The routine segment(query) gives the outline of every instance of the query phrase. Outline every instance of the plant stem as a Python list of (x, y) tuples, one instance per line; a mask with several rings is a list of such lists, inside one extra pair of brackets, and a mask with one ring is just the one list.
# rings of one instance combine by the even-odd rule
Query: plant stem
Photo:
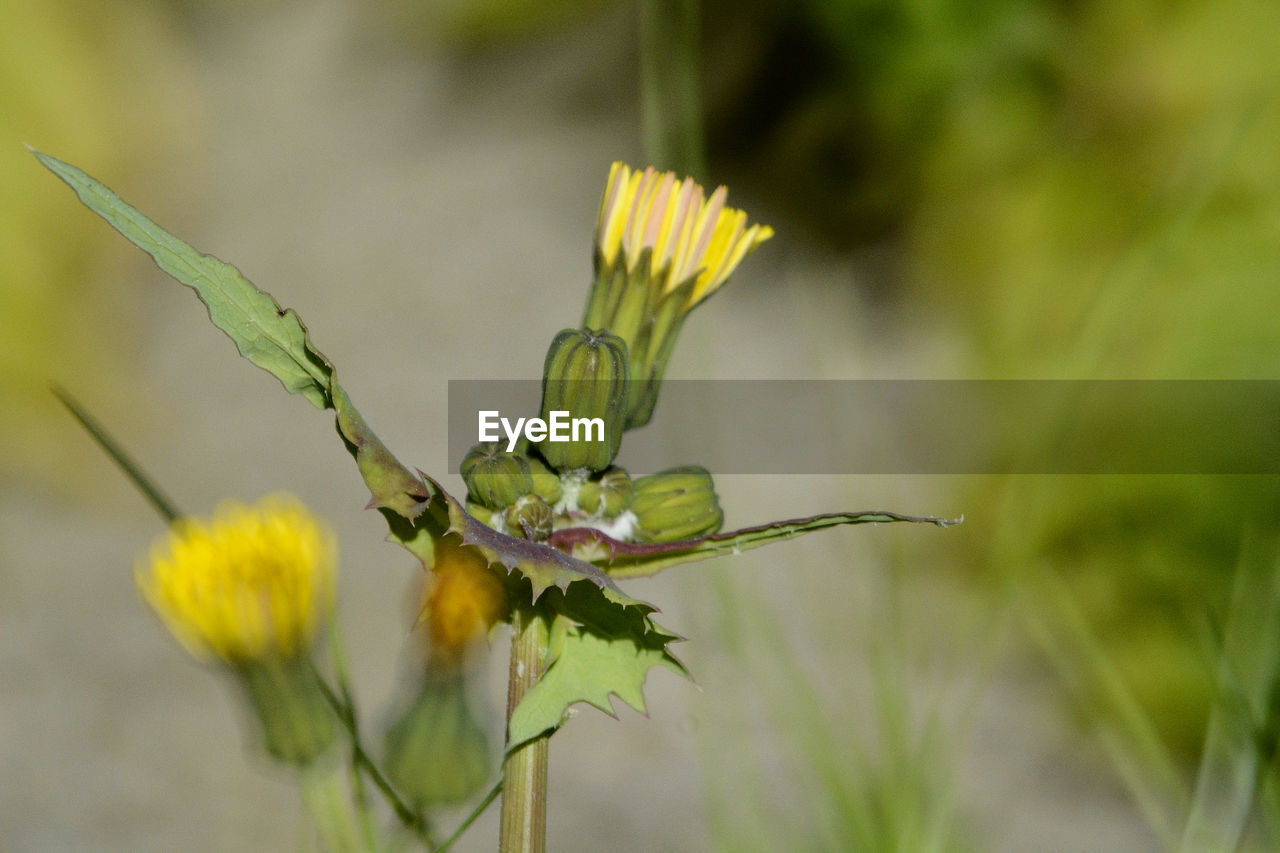
[(320, 839), (322, 849), (331, 853), (358, 853), (367, 849), (349, 809), (349, 805), (343, 783), (343, 774), (338, 764), (323, 760), (303, 770), (300, 779), (302, 796)]
[(57, 386), (52, 386), (52, 392), (86, 430), (97, 443), (120, 468), (128, 478), (166, 522), (171, 524), (182, 516), (174, 504), (143, 472), (140, 467), (88, 412), (66, 392)]
[[(345, 652), (341, 637), (337, 609), (335, 607), (330, 619), (329, 634), (329, 648), (337, 689), (340, 694), (342, 709), (334, 709), (351, 735), (352, 745), (350, 751), (350, 782), (356, 810), (364, 834), (366, 847), (371, 851), (380, 848), (364, 782), (362, 761), (369, 763), (359, 742), (359, 730), (354, 699), (347, 671)], [(317, 671), (317, 676), (322, 685), (322, 691), (328, 691), (327, 687)]]
[[(546, 837), (546, 797), (548, 754), (548, 736), (544, 735), (509, 750), (504, 765), (499, 853), (544, 853)], [(528, 610), (516, 607), (512, 619), (512, 646), (509, 672), (507, 718), (509, 724), (515, 709), (540, 676), (547, 645), (546, 629), (541, 620)]]
[(403, 826), (433, 850), (435, 846), (430, 827), (423, 816), (412, 809), (404, 802), (362, 746), (359, 735), (358, 724), (350, 708), (326, 681), (320, 676), (319, 682), (324, 696), (347, 731), (351, 740), (351, 759), (356, 768), (363, 771), (375, 785), (393, 809)]
[(650, 163), (660, 169), (669, 169), (704, 180), (703, 139), (699, 65), (700, 28), (700, 3), (695, 0), (640, 0), (639, 13), (641, 119), (645, 154)]

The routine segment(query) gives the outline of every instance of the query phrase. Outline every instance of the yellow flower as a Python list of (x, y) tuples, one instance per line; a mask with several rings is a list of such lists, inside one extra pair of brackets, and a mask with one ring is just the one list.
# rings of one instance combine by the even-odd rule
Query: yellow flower
[(473, 546), (463, 545), (457, 535), (449, 534), (435, 541), (435, 559), (423, 614), (433, 654), (447, 657), (458, 657), (471, 642), (505, 616), (507, 605), (506, 591), (501, 580), (480, 551)]
[(291, 660), (304, 654), (311, 645), (318, 627), (332, 611), (335, 592), (336, 543), (330, 530), (289, 495), (272, 495), (255, 507), (229, 502), (220, 506), (213, 520), (182, 519), (174, 525), (169, 535), (152, 547), (149, 571), (140, 565), (135, 574), (139, 590), (177, 638), (195, 657), (215, 657), (237, 666), (264, 660)]
[(634, 273), (645, 249), (650, 249), (649, 270), (664, 295), (694, 278), (685, 306), (687, 311), (720, 287), (747, 254), (774, 234), (771, 227), (757, 224), (748, 227), (746, 212), (724, 206), (728, 188), (720, 186), (705, 200), (703, 188), (691, 179), (677, 180), (674, 172), (657, 173), (652, 166), (641, 173), (618, 161), (611, 168), (598, 222), (597, 245), (605, 264), (612, 266), (623, 255), (627, 270)]
[(599, 216), (595, 245), (595, 276), (583, 318), (583, 329), (609, 331), (627, 344), (630, 382), (624, 428), (641, 427), (650, 420), (665, 369), (686, 314), (720, 288), (746, 255), (774, 234), (769, 225), (748, 225), (745, 212), (724, 206), (728, 189), (721, 185), (707, 199), (701, 186), (689, 178), (678, 180), (673, 172), (658, 173), (651, 167), (639, 172), (620, 162), (612, 164)]

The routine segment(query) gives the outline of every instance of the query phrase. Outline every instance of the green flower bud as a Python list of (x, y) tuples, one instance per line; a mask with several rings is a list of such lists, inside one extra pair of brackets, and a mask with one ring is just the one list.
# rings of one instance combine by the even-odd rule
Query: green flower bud
[(508, 532), (512, 535), (538, 541), (545, 540), (552, 531), (554, 516), (552, 509), (542, 498), (535, 494), (530, 494), (521, 497), (505, 511), (504, 519)]
[(489, 508), (498, 509), (511, 505), (521, 496), (533, 490), (533, 481), (528, 460), (520, 454), (505, 452), (497, 442), (485, 442), (474, 446), (464, 458), (460, 466), (460, 472), (468, 488), (470, 499)]
[(467, 513), (486, 525), (492, 526), (493, 518), (495, 511), (480, 504), (471, 501), (467, 501), (465, 506)]
[(329, 749), (337, 734), (336, 720), (325, 698), (315, 670), (304, 656), (290, 660), (275, 660), (267, 658), (238, 666), (235, 670), (248, 695), (252, 707), (261, 725), (261, 733), (266, 751), (278, 761), (305, 766)]
[(633, 482), (634, 496), (629, 509), (637, 516), (636, 539), (647, 542), (668, 542), (699, 537), (716, 532), (723, 522), (723, 513), (719, 505), (711, 475), (706, 469), (696, 466), (685, 466), (660, 473), (639, 478)]
[(398, 791), (417, 809), (460, 803), (479, 790), (486, 782), (494, 770), (488, 738), (466, 699), (463, 680), (459, 678), (429, 679), (407, 711), (388, 731), (385, 744), (386, 772)]
[(555, 505), (561, 498), (563, 490), (559, 475), (554, 472), (537, 458), (530, 458), (529, 463), (533, 479), (533, 493), (540, 497), (550, 505)]
[(618, 452), (624, 428), (626, 398), (629, 375), (627, 345), (620, 337), (603, 331), (567, 329), (555, 336), (545, 361), (541, 418), (550, 424), (553, 412), (566, 412), (576, 434), (568, 441), (543, 440), (539, 445), (541, 456), (557, 471), (584, 469), (598, 471), (607, 468)]
[(583, 485), (578, 495), (578, 507), (586, 512), (612, 518), (618, 515), (630, 505), (634, 492), (632, 480), (624, 469), (617, 467), (610, 467), (599, 478), (590, 480)]

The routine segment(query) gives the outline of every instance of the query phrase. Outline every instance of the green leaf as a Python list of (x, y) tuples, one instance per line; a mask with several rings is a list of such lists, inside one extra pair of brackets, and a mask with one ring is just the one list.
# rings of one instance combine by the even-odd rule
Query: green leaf
[(448, 531), (460, 534), (465, 544), (477, 546), (491, 563), (499, 563), (511, 571), (517, 571), (532, 583), (533, 600), (537, 601), (550, 588), (566, 589), (576, 581), (585, 580), (596, 586), (607, 600), (618, 605), (638, 605), (643, 603), (623, 593), (609, 576), (595, 565), (575, 558), (560, 550), (545, 544), (509, 536), (494, 530), (473, 517), (435, 481), (424, 475), (425, 479), (446, 501), (450, 525)]
[(846, 525), (905, 522), (910, 523), (925, 523), (946, 527), (963, 522), (962, 518), (952, 520), (934, 517), (915, 517), (887, 511), (865, 511), (852, 513), (829, 513), (806, 518), (781, 521), (695, 539), (674, 542), (645, 544), (621, 542), (591, 528), (574, 528), (557, 531), (549, 538), (552, 545), (573, 550), (580, 549), (589, 552), (604, 551), (608, 559), (607, 574), (615, 579), (649, 576), (672, 566), (732, 554), (780, 541), (825, 528)]
[(337, 414), (337, 427), (372, 495), (368, 508), (388, 509), (405, 518), (414, 519), (422, 513), (433, 492), (424, 480), (400, 463), (369, 427), (343, 390), (335, 381), (331, 387), (332, 406)]
[(255, 287), (238, 269), (210, 255), (203, 254), (177, 238), (124, 201), (110, 189), (80, 169), (48, 155), (32, 151), (39, 160), (74, 190), (82, 202), (120, 233), (151, 256), (162, 270), (194, 290), (206, 306), (212, 322), (230, 337), (245, 358), (276, 376), (289, 392), (301, 394), (319, 408), (327, 408), (332, 367), (322, 355), (310, 345), (306, 329), (292, 310), (284, 310), (271, 296)]
[(573, 583), (565, 590), (550, 588), (540, 602), (551, 621), (547, 669), (513, 712), (509, 725), (508, 740), (511, 749), (562, 724), (569, 706), (583, 701), (615, 717), (613, 695), (643, 714), (647, 710), (642, 688), (650, 669), (661, 666), (688, 678), (684, 665), (666, 649), (668, 644), (681, 638), (662, 629), (648, 617), (652, 609), (644, 605), (621, 607), (604, 597), (600, 588), (588, 583)]
[(300, 393), (320, 409), (331, 408), (336, 412), (337, 429), (372, 495), (369, 507), (381, 510), (391, 530), (390, 538), (418, 556), (426, 567), (433, 565), (434, 538), (444, 533), (449, 523), (443, 507), (426, 513), (433, 489), (394, 457), (368, 426), (337, 381), (336, 369), (312, 344), (304, 324), (294, 311), (282, 309), (272, 296), (256, 287), (233, 266), (201, 253), (169, 233), (119, 197), (114, 192), (78, 168), (40, 152), (33, 152), (39, 161), (72, 187), (81, 201), (137, 246), (150, 254), (163, 271), (196, 291), (215, 325), (233, 339), (242, 356), (276, 376), (290, 393)]

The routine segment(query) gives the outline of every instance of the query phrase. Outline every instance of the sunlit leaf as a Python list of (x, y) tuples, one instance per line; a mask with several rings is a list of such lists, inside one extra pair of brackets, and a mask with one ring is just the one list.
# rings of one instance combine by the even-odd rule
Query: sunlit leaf
[(302, 394), (318, 407), (335, 409), (338, 431), (371, 493), (370, 507), (380, 509), (391, 529), (391, 539), (403, 545), (429, 566), (433, 563), (433, 537), (441, 535), (449, 523), (442, 507), (436, 513), (425, 512), (432, 493), (430, 486), (397, 460), (368, 426), (337, 381), (335, 368), (313, 345), (301, 319), (247, 279), (235, 267), (197, 250), (170, 234), (87, 173), (49, 155), (33, 152), (40, 162), (71, 186), (82, 202), (137, 246), (146, 251), (167, 274), (196, 291), (215, 325), (233, 339), (242, 356), (276, 376), (289, 392)]
[(211, 321), (234, 341), (242, 356), (276, 376), (289, 392), (301, 394), (319, 408), (327, 408), (331, 365), (310, 343), (304, 326), (294, 311), (283, 309), (270, 295), (258, 289), (235, 267), (189, 246), (121, 199), (117, 194), (79, 168), (39, 152), (33, 152), (42, 163), (71, 187), (85, 205), (154, 259), (159, 267), (180, 282), (192, 288), (207, 308)]

